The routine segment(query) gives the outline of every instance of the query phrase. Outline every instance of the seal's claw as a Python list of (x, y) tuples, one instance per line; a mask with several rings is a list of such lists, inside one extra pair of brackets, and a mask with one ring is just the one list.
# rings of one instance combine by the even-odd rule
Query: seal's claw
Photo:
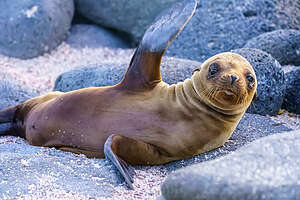
[(132, 167), (128, 164), (122, 159), (119, 157), (117, 157), (121, 165), (124, 169), (127, 169), (125, 170), (129, 173), (127, 174), (134, 176), (136, 174), (134, 168)]
[(112, 148), (112, 143), (114, 135), (115, 136), (114, 134), (110, 136), (109, 136), (105, 143), (104, 147), (104, 151), (105, 157), (109, 159), (118, 170), (121, 174), (125, 180), (125, 181), (130, 189), (134, 189), (132, 184), (134, 181), (132, 175), (131, 177), (131, 173), (133, 174), (135, 173), (133, 168), (126, 163), (126, 162), (116, 155)]

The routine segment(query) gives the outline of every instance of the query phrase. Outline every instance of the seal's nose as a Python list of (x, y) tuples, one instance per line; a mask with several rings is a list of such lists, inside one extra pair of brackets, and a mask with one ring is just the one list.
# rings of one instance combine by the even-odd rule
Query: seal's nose
[(231, 84), (233, 84), (238, 78), (236, 75), (231, 75)]

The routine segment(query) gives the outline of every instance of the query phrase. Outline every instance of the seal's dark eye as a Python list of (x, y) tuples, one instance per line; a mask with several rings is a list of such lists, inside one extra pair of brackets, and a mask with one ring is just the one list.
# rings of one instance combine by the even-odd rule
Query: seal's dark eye
[(215, 74), (219, 72), (219, 68), (220, 69), (218, 64), (216, 63), (212, 63), (209, 68), (208, 75), (211, 77), (215, 75)]
[(246, 77), (246, 78), (248, 82), (248, 88), (251, 89), (254, 87), (254, 81), (255, 81), (253, 76), (251, 74), (247, 74)]
[(254, 79), (252, 75), (250, 74), (249, 73), (246, 77), (246, 79), (250, 82), (248, 83), (253, 83), (254, 81)]

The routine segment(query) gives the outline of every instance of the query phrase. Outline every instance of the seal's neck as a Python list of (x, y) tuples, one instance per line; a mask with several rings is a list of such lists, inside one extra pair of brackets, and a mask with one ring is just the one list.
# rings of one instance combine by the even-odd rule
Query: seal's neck
[[(236, 118), (236, 119), (241, 118), (245, 111), (237, 110), (223, 110), (215, 106), (208, 102), (207, 97), (204, 96), (202, 91), (201, 88), (201, 84), (202, 84), (199, 76), (195, 74), (194, 74), (191, 79), (187, 79), (183, 82), (176, 84), (175, 91), (175, 96), (177, 103), (178, 103), (183, 106), (186, 110), (195, 109), (199, 110), (202, 113), (212, 113), (219, 114), (223, 118), (227, 116), (231, 118), (231, 119)], [(232, 117), (235, 116), (237, 117)]]

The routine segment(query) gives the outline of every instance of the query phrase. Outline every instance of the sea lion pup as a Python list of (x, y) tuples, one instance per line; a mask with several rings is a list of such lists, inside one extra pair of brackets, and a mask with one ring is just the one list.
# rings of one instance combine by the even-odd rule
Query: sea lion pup
[(127, 164), (136, 165), (160, 165), (168, 162), (193, 156), (211, 150), (220, 146), (229, 138), (254, 97), (257, 83), (254, 71), (246, 59), (237, 54), (229, 53), (224, 53), (214, 56), (203, 63), (200, 69), (196, 69), (191, 78), (174, 85), (169, 85), (161, 81), (160, 66), (162, 56), (170, 44), (176, 37), (194, 13), (196, 6), (196, 1), (190, 0), (176, 4), (155, 21), (146, 32), (132, 59), (124, 77), (119, 84), (108, 87), (92, 87), (64, 93), (60, 92), (53, 92), (43, 96), (31, 99), (21, 104), (0, 111), (0, 123), (12, 123), (12, 128), (5, 133), (14, 134), (26, 138), (31, 145), (54, 147), (61, 150), (84, 154), (89, 157), (102, 158), (106, 157), (112, 161), (124, 178), (129, 187), (133, 189), (132, 168)]

